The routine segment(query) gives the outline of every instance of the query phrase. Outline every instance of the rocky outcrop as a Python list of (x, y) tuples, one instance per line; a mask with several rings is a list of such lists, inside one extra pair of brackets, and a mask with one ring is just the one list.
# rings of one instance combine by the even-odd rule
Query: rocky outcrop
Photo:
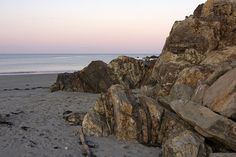
[[(199, 5), (192, 15), (181, 21), (175, 22), (173, 27), (167, 40), (162, 53), (156, 60), (137, 60), (127, 57), (119, 57), (107, 65), (104, 63), (86, 68), (81, 72), (74, 73), (73, 75), (61, 75), (58, 79), (55, 89), (77, 89), (78, 91), (103, 92), (93, 108), (85, 115), (82, 125), (84, 131), (87, 135), (102, 136), (115, 135), (118, 139), (127, 140), (136, 140), (143, 144), (151, 146), (158, 146), (162, 145), (163, 157), (200, 157), (232, 155), (227, 153), (236, 153), (236, 37), (236, 1), (232, 0), (209, 0), (204, 4)], [(142, 89), (130, 90), (141, 87)]]
[(139, 87), (147, 82), (148, 76), (149, 76), (154, 65), (156, 60), (156, 58), (153, 59), (153, 57), (149, 58), (147, 58), (144, 60), (137, 60), (133, 58), (124, 56), (120, 56), (122, 57), (119, 57), (110, 62), (108, 66), (111, 68), (117, 77), (119, 81), (120, 84), (126, 87), (131, 89)]
[(138, 88), (142, 85), (146, 84), (148, 79), (156, 60), (157, 59), (152, 57), (142, 60), (137, 60), (131, 57), (121, 56), (107, 64), (101, 61), (93, 61), (86, 67), (82, 70), (71, 74), (69, 73), (60, 74), (58, 75), (56, 83), (50, 87), (51, 92), (58, 91), (58, 90), (71, 91), (87, 92), (96, 93), (106, 92), (108, 88), (112, 85), (117, 84), (121, 84), (128, 88)]
[[(166, 109), (160, 104), (153, 99), (140, 95), (135, 95), (129, 90), (120, 85), (115, 85), (110, 88), (106, 94), (102, 94), (91, 111), (86, 115), (83, 124), (83, 129), (87, 135), (103, 136), (107, 136), (113, 134), (119, 139), (126, 140), (136, 140), (143, 144), (151, 146), (159, 146), (161, 143), (163, 146), (163, 151), (165, 155), (172, 154), (172, 156), (177, 156), (180, 152), (184, 157), (188, 157), (190, 153), (194, 157), (206, 156), (207, 152), (206, 147), (204, 143), (204, 138), (193, 131), (192, 127), (183, 121), (176, 115), (172, 113)], [(179, 139), (183, 143), (177, 143)]]
[[(137, 98), (121, 85), (115, 85), (110, 88), (106, 94), (102, 94), (91, 111), (87, 115), (83, 122), (83, 129), (90, 135), (107, 135), (114, 134), (119, 139), (128, 140), (135, 139), (142, 143), (153, 145), (157, 144), (157, 133), (159, 126), (163, 109), (158, 106), (155, 101), (146, 97), (139, 97)], [(102, 129), (90, 129), (93, 128), (98, 128), (95, 126), (102, 126)]]
[(90, 92), (95, 93), (106, 92), (109, 87), (113, 84), (119, 83), (118, 82), (112, 71), (107, 65), (107, 64), (101, 61), (93, 61), (86, 67), (82, 70), (78, 72), (76, 72), (72, 74), (64, 73), (66, 74), (59, 74), (56, 83), (51, 87), (51, 91), (63, 90), (68, 91)]
[[(181, 78), (183, 74), (181, 71), (186, 71), (186, 67), (188, 69), (194, 68), (200, 66), (205, 69), (208, 69), (208, 73), (213, 73), (217, 66), (222, 64), (225, 62), (231, 62), (235, 61), (236, 57), (236, 45), (235, 41), (236, 33), (235, 28), (236, 20), (235, 16), (236, 12), (236, 2), (231, 0), (208, 0), (206, 4), (199, 5), (195, 11), (194, 14), (188, 17), (183, 21), (179, 21), (175, 23), (172, 29), (164, 47), (163, 51), (155, 65), (151, 76), (151, 82), (155, 82), (161, 86), (160, 92), (156, 92), (158, 96), (161, 94), (162, 96), (169, 95), (171, 89), (175, 83), (177, 79)], [(203, 81), (205, 78), (201, 77), (201, 78), (195, 77), (191, 82), (195, 84), (199, 80)]]
[[(102, 94), (94, 107), (85, 117), (83, 124), (83, 128), (87, 134), (92, 135), (106, 136), (113, 134), (119, 139), (130, 140), (136, 140), (143, 144), (155, 146), (162, 145), (163, 157), (197, 157), (222, 156), (233, 155), (225, 153), (231, 153), (236, 151), (236, 100), (236, 30), (236, 1), (230, 0), (208, 0), (205, 4), (199, 5), (192, 15), (188, 17), (183, 21), (179, 21), (175, 23), (166, 42), (162, 53), (155, 63), (146, 69), (143, 63), (141, 62), (126, 58), (119, 58), (109, 64), (109, 68), (113, 69), (121, 85), (116, 85), (111, 87), (106, 94)], [(141, 87), (139, 92), (134, 93), (126, 88)]]

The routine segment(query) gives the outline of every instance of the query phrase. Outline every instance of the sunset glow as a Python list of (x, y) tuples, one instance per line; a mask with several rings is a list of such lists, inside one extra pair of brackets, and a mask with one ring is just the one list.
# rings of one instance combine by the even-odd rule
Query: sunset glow
[(174, 0), (170, 1), (154, 0), (78, 0), (0, 0), (0, 53), (156, 53), (160, 52), (175, 20), (183, 20), (185, 16), (191, 14), (198, 4), (205, 2), (205, 0)]

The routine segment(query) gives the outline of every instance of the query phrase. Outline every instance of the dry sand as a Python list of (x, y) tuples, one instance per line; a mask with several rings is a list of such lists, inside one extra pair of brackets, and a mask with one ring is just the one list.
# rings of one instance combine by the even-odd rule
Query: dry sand
[[(56, 79), (56, 75), (48, 75), (1, 76), (0, 77), (0, 113), (3, 119), (14, 124), (11, 126), (0, 124), (0, 157), (78, 157), (83, 156), (81, 152), (81, 146), (79, 143), (79, 137), (75, 133), (77, 127), (69, 125), (63, 118), (63, 112), (69, 110), (77, 112), (87, 112), (94, 104), (98, 96), (97, 94), (70, 92), (61, 92), (50, 93), (48, 88)], [(88, 139), (96, 144), (96, 148), (91, 149), (94, 154), (99, 157), (156, 157), (160, 156), (161, 148), (148, 147), (141, 145), (134, 141), (126, 142), (116, 140), (113, 136), (104, 138), (100, 137), (89, 137)]]

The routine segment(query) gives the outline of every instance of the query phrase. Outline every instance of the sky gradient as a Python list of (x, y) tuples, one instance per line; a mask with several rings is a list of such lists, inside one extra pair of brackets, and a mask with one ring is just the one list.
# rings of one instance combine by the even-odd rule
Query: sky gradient
[(183, 20), (186, 15), (190, 15), (198, 5), (205, 2), (205, 0), (173, 0), (169, 1), (161, 0), (0, 0), (0, 53), (117, 53), (156, 53), (160, 52), (175, 20)]

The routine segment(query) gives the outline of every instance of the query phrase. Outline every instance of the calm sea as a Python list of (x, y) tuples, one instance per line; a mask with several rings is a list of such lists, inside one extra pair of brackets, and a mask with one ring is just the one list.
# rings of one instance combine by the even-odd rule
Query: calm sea
[[(82, 69), (86, 66), (92, 61), (97, 60), (101, 60), (107, 63), (121, 55), (84, 55), (52, 54), (0, 54), (0, 75), (6, 75), (39, 74), (59, 73), (64, 72), (72, 72), (77, 71)], [(130, 56), (136, 58), (142, 58), (150, 55), (144, 54), (145, 55), (136, 54), (138, 55), (133, 54), (131, 55), (127, 55), (125, 56)]]

